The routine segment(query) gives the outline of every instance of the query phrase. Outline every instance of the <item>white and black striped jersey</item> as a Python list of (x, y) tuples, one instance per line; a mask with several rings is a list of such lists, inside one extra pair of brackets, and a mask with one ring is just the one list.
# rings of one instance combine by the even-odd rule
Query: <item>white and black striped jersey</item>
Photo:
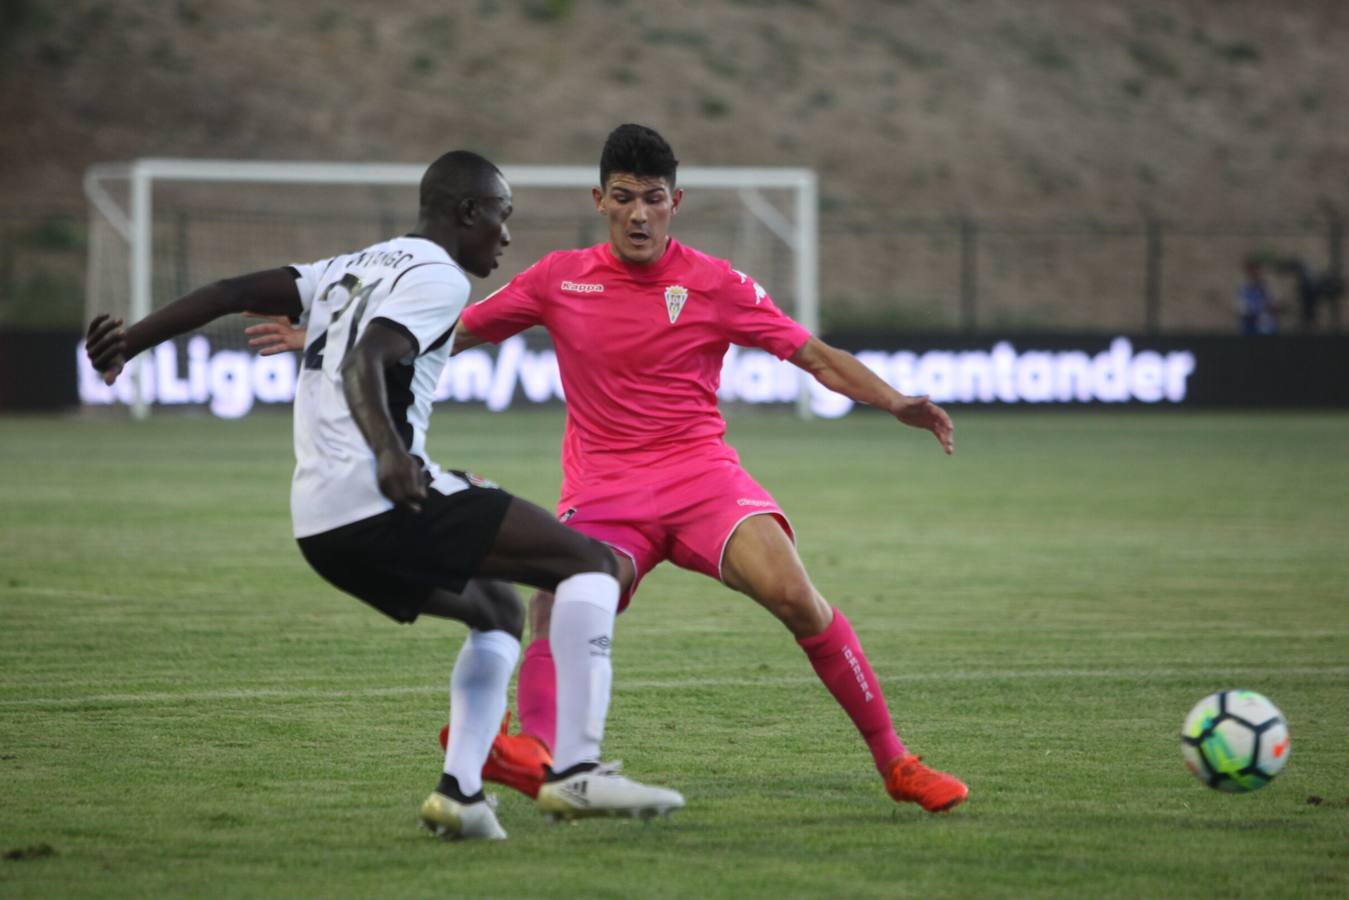
[(400, 330), (412, 340), (415, 351), (386, 371), (389, 410), (408, 451), (422, 462), (434, 488), (447, 495), (468, 486), (459, 477), (441, 471), (425, 454), (425, 433), (436, 386), (449, 354), (452, 332), (470, 293), (467, 276), (442, 247), (422, 237), (404, 236), (370, 246), (364, 250), (308, 264), (293, 265), (308, 331), (294, 407), (294, 443), (297, 463), (292, 484), (291, 501), (294, 534), (297, 538), (317, 534), (384, 512), (394, 505), (378, 491), (375, 456), (353, 419), (344, 394), (340, 368), (344, 358), (372, 321)]

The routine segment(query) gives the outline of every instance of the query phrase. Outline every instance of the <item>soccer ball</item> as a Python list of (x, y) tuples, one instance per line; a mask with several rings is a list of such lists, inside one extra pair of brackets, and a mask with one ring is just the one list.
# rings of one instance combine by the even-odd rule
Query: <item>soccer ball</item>
[(1231, 793), (1254, 791), (1269, 783), (1287, 764), (1291, 746), (1287, 723), (1281, 712), (1264, 696), (1253, 691), (1229, 690), (1208, 695), (1196, 705), (1185, 719), (1181, 735), (1183, 758), (1191, 773), (1208, 787)]

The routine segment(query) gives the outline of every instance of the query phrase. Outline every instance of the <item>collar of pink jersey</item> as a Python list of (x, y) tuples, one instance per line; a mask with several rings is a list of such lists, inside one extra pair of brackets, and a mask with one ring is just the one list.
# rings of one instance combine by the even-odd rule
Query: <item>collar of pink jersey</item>
[(597, 245), (597, 249), (604, 260), (614, 268), (625, 272), (639, 280), (654, 280), (660, 278), (681, 254), (683, 246), (670, 234), (665, 251), (660, 259), (653, 263), (645, 265), (632, 264), (620, 259), (615, 255), (609, 242)]

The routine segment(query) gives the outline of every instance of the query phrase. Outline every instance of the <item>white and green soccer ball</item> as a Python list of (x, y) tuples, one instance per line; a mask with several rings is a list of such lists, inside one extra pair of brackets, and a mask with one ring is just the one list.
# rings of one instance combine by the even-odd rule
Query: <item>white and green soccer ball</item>
[(1223, 792), (1236, 793), (1254, 791), (1268, 784), (1287, 764), (1291, 748), (1288, 726), (1283, 714), (1266, 697), (1253, 691), (1227, 690), (1208, 695), (1194, 707), (1184, 721), (1181, 737), (1184, 760), (1191, 773), (1207, 786)]

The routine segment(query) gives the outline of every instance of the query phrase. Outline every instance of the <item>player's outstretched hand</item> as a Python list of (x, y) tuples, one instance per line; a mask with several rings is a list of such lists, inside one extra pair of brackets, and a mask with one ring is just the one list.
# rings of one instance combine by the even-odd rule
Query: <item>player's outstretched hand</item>
[(92, 319), (86, 334), (85, 351), (93, 367), (102, 374), (105, 384), (112, 385), (124, 368), (126, 361), (126, 337), (122, 319), (114, 319), (105, 313)]
[(426, 484), (421, 465), (409, 454), (400, 448), (377, 455), (377, 478), (380, 491), (400, 509), (409, 512), (420, 513), (427, 494)]
[(926, 397), (905, 397), (894, 413), (897, 419), (904, 424), (931, 431), (936, 437), (948, 455), (954, 452), (953, 436), (954, 428), (950, 418), (943, 408), (932, 402)]
[(303, 349), (306, 333), (304, 328), (293, 326), (285, 316), (275, 316), (252, 312), (244, 312), (245, 317), (264, 319), (262, 323), (250, 326), (245, 329), (249, 346), (258, 349), (260, 356), (269, 356)]

